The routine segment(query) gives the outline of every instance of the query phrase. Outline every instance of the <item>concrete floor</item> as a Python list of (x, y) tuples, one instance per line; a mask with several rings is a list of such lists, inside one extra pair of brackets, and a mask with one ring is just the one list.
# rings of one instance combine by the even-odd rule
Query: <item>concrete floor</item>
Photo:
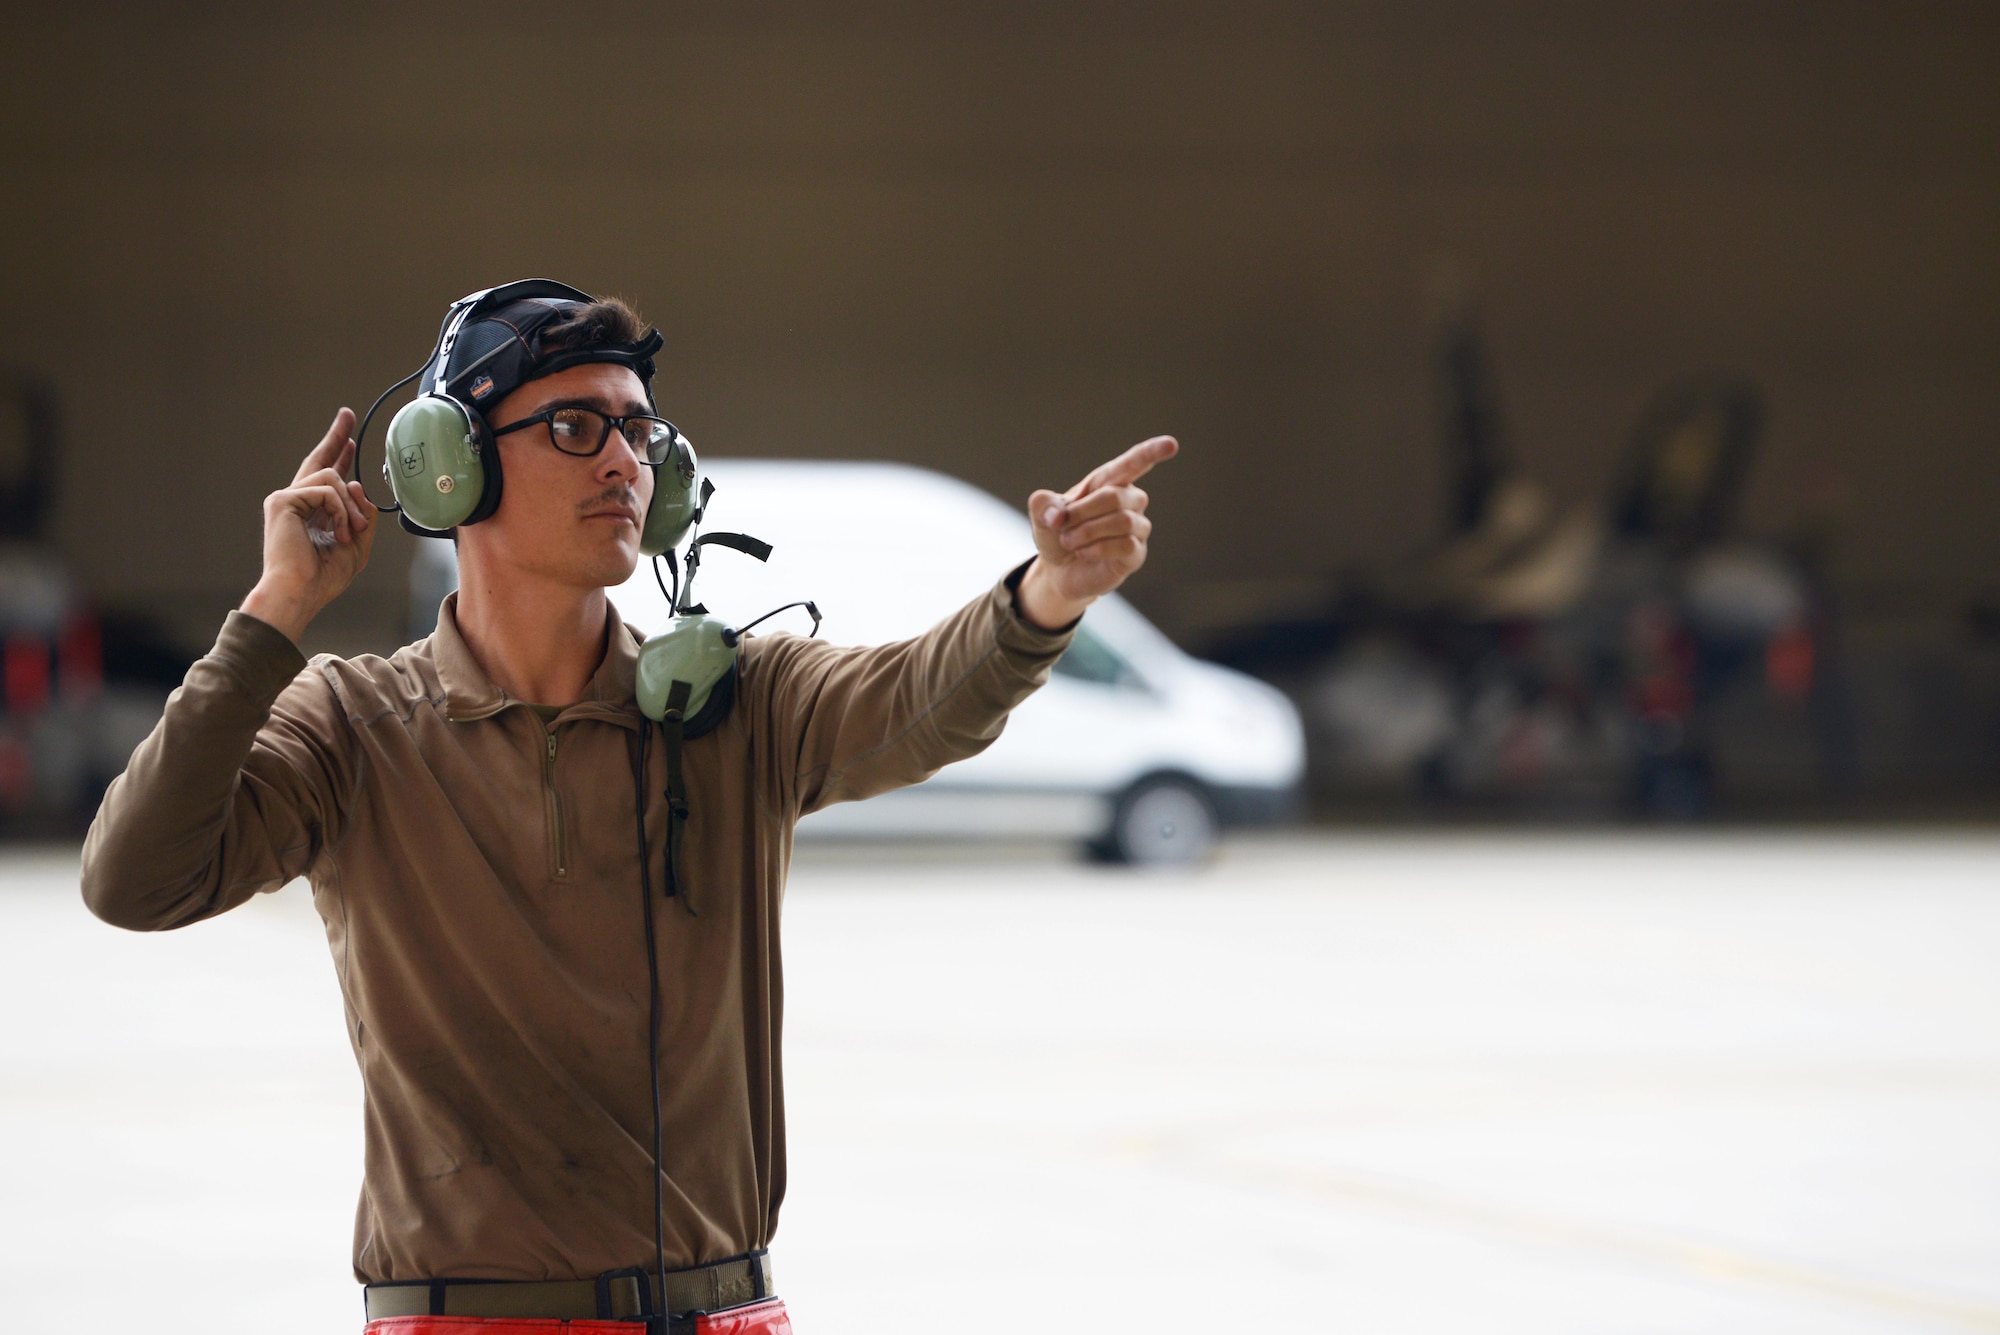
[[(2000, 1330), (2000, 838), (1475, 836), (1300, 836), (1237, 845), (1201, 876), (1163, 881), (1086, 868), (1034, 850), (808, 849), (794, 873), (787, 923), (792, 1181), (775, 1266), (802, 1335), (1004, 1331), (1771, 1332)], [(73, 853), (0, 859), (0, 1277), (9, 1330), (56, 1329), (83, 1313), (157, 1332), (356, 1332), (360, 1309), (345, 1263), (359, 1160), (358, 1096), (318, 922), (297, 887), (189, 932), (142, 939), (95, 924), (77, 903)]]

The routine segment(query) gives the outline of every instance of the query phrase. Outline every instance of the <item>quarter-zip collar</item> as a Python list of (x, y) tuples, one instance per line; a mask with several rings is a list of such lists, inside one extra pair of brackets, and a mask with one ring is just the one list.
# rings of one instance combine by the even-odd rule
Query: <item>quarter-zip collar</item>
[[(434, 664), (445, 696), (445, 717), (457, 723), (487, 718), (507, 707), (523, 703), (494, 684), (465, 641), (456, 624), (456, 590), (444, 598), (432, 640)], [(639, 642), (637, 632), (625, 626), (614, 604), (607, 599), (606, 649), (580, 700), (566, 709), (561, 717), (602, 717), (637, 727), (635, 684)]]

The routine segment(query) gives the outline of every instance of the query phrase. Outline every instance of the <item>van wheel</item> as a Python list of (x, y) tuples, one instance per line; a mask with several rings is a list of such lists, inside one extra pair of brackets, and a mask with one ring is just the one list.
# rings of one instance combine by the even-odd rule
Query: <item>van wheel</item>
[(1197, 785), (1183, 779), (1161, 778), (1141, 783), (1124, 794), (1116, 804), (1110, 829), (1090, 850), (1102, 860), (1135, 867), (1163, 869), (1194, 866), (1207, 860), (1213, 853), (1218, 838), (1218, 822), (1213, 803)]

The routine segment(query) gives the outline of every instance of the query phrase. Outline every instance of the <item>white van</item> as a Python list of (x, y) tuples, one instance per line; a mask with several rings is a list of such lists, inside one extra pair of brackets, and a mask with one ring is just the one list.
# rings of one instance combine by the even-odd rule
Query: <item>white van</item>
[[(1140, 864), (1186, 863), (1207, 856), (1221, 827), (1281, 821), (1295, 809), (1305, 767), (1299, 715), (1281, 693), (1255, 679), (1188, 657), (1122, 599), (1112, 595), (1093, 606), (1047, 686), (1017, 708), (1002, 736), (983, 754), (948, 767), (925, 784), (815, 813), (800, 822), (799, 837), (1027, 837), (1075, 839), (1103, 858)], [(823, 637), (842, 645), (882, 643), (917, 635), (976, 596), (1034, 551), (1024, 513), (961, 481), (930, 470), (888, 463), (723, 459), (703, 463), (716, 488), (703, 529), (744, 531), (774, 545), (768, 564), (713, 545), (706, 549), (694, 596), (720, 617), (741, 623), (791, 600), (812, 599), (824, 616)], [(650, 631), (665, 624), (668, 606), (649, 562), (611, 594), (623, 618)], [(433, 608), (445, 589), (434, 568), (415, 598)], [(810, 619), (795, 609), (765, 625), (806, 631)], [(449, 544), (425, 543), (428, 565), (451, 558)]]

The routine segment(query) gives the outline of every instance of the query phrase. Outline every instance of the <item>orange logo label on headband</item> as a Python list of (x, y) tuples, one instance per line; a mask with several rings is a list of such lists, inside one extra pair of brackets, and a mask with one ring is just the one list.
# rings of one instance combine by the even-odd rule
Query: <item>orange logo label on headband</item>
[(490, 376), (482, 375), (475, 380), (470, 389), (471, 396), (476, 400), (484, 397), (494, 389), (494, 382)]

